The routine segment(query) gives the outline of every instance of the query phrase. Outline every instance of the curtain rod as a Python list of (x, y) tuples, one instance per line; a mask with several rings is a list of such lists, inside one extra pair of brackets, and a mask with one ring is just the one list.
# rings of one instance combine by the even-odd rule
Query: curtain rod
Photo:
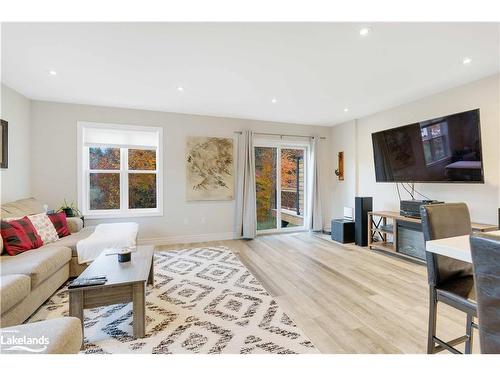
[[(314, 136), (306, 135), (294, 135), (286, 134), (270, 133), (266, 133), (256, 132), (253, 134), (272, 136), (287, 137), (291, 137), (310, 138), (314, 138)], [(238, 134), (242, 134), (242, 131), (234, 131), (234, 133)], [(327, 138), (325, 137), (321, 137), (319, 138), (323, 140)]]

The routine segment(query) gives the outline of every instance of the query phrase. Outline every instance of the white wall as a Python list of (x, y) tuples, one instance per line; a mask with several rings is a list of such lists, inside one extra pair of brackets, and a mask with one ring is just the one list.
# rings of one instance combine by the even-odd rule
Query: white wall
[(357, 121), (334, 126), (331, 131), (332, 143), (342, 145), (332, 148), (333, 156), (342, 148), (349, 150), (355, 147), (357, 164), (357, 180), (353, 186), (352, 182), (334, 183), (338, 192), (332, 199), (332, 211), (336, 216), (343, 205), (350, 204), (355, 195), (374, 197), (374, 210), (399, 210), (399, 203), (395, 183), (375, 183), (375, 177), (371, 134), (377, 131), (476, 108), (480, 108), (481, 126), (485, 180), (485, 184), (416, 184), (416, 189), (434, 199), (450, 202), (463, 201), (468, 203), (473, 221), (489, 223), (496, 223), (500, 198), (499, 176), (500, 172), (499, 152), (500, 130), (500, 105), (499, 82), (500, 76), (496, 75), (403, 105), (362, 118)]
[(30, 155), (31, 151), (30, 140), (30, 121), (31, 101), (4, 84), (1, 84), (1, 104), (0, 117), (4, 120), (8, 122), (9, 131), (8, 144), (9, 148), (8, 163), (8, 169), (0, 169), (0, 202), (9, 202), (18, 199), (29, 197), (31, 193), (30, 188)]
[[(185, 202), (185, 145), (187, 136), (214, 136), (235, 137), (234, 131), (245, 129), (252, 129), (256, 131), (277, 133), (330, 136), (330, 128), (264, 122), (247, 120), (188, 115), (149, 111), (36, 101), (32, 101), (32, 191), (34, 196), (53, 207), (58, 207), (64, 199), (77, 201), (77, 121), (87, 121), (152, 126), (162, 126), (164, 130), (164, 217), (134, 218), (141, 225), (140, 238), (185, 242), (195, 239), (203, 240), (232, 238), (234, 214), (234, 201), (200, 202)], [(324, 141), (322, 160), (324, 176), (331, 173), (328, 139)], [(331, 179), (326, 177), (323, 196), (327, 196)], [(328, 200), (325, 204), (325, 219), (330, 216), (331, 208)], [(100, 222), (93, 220), (89, 224)]]

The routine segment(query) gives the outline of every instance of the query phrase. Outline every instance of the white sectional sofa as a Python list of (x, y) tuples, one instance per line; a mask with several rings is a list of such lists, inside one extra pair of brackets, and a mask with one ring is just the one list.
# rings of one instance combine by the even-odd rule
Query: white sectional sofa
[[(78, 218), (68, 218), (68, 226), (72, 234), (57, 241), (43, 246), (37, 249), (30, 250), (15, 256), (10, 256), (4, 252), (0, 255), (0, 327), (6, 327), (21, 324), (27, 319), (55, 292), (67, 281), (70, 276), (77, 276), (86, 267), (78, 264), (76, 253), (76, 243), (81, 239), (86, 237), (92, 233), (93, 228), (83, 228), (82, 220)], [(1, 218), (20, 217), (43, 212), (43, 206), (33, 198), (29, 198), (1, 205)]]
[[(80, 320), (74, 317), (64, 317), (26, 324), (0, 329), (0, 335), (3, 339), (0, 345), (0, 354), (74, 354), (79, 352), (83, 341), (83, 335)], [(9, 339), (18, 339), (25, 337), (37, 339), (44, 339), (43, 343), (32, 344), (28, 345), (10, 344)]]

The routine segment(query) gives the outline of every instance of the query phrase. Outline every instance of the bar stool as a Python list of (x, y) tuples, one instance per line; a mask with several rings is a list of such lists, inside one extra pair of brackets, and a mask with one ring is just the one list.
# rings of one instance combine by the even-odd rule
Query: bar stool
[[(472, 319), (477, 316), (476, 303), (472, 300), (474, 289), (474, 278), (471, 264), (426, 251), (429, 291), (429, 313), (427, 353), (431, 354), (446, 350), (456, 354), (463, 354), (453, 346), (465, 342), (465, 354), (471, 354), (473, 337), (472, 328), (478, 328)], [(469, 211), (465, 203), (451, 203), (447, 204), (436, 204), (421, 206), (421, 212), (423, 231), (425, 241), (471, 234), (471, 224)], [(437, 309), (438, 302), (444, 303), (466, 313), (466, 321), (465, 334), (448, 342), (436, 337)]]
[(479, 325), (479, 332), (481, 353), (490, 354), (500, 354), (500, 237), (486, 234), (472, 235), (470, 239), (476, 290), (476, 294)]

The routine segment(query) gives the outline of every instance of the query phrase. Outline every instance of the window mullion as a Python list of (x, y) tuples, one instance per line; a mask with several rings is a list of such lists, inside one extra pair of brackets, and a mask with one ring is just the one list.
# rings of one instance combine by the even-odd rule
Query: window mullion
[(127, 212), (128, 210), (128, 148), (121, 148), (121, 205), (121, 212)]
[(84, 204), (85, 210), (90, 212), (90, 174), (91, 172), (87, 169), (86, 173), (85, 174), (84, 182), (85, 200)]

